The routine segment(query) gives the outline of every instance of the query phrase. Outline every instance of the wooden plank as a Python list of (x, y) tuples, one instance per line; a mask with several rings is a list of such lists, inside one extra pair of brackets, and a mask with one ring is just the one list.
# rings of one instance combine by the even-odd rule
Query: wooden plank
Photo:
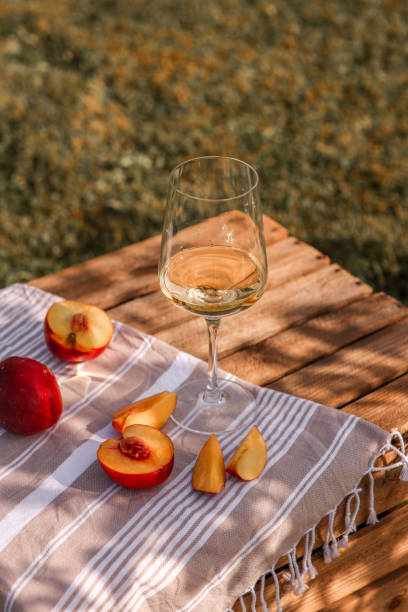
[(408, 564), (407, 564), (379, 579), (354, 592), (350, 595), (336, 602), (330, 612), (355, 612), (359, 611), (388, 612), (391, 610), (396, 610), (402, 612), (408, 610)]
[[(312, 273), (306, 275), (264, 294), (260, 301), (244, 312), (223, 319), (220, 332), (219, 354), (221, 358), (235, 351), (254, 344), (306, 320), (362, 298), (372, 292), (371, 288), (334, 264), (326, 266)], [(207, 358), (207, 336), (200, 316), (179, 325), (162, 331), (156, 335), (161, 339), (200, 358)]]
[(395, 429), (399, 430), (403, 434), (408, 434), (408, 374), (397, 379), (369, 394), (343, 408), (344, 411), (352, 413), (371, 422), (376, 424), (386, 430), (391, 431)]
[[(382, 597), (375, 587), (375, 582), (381, 586), (383, 581), (389, 580), (393, 572), (404, 575), (408, 560), (408, 539), (402, 536), (408, 529), (408, 504), (382, 519), (381, 529), (378, 525), (364, 527), (349, 538), (349, 547), (330, 563), (326, 565), (319, 550), (313, 556), (313, 563), (318, 572), (317, 579), (308, 582), (309, 589), (299, 597), (292, 592), (286, 592), (287, 585), (280, 572), (279, 577), (282, 609), (286, 612), (311, 612), (327, 610), (341, 610), (340, 602), (366, 588), (373, 596)], [(265, 589), (265, 599), (269, 604), (269, 610), (275, 610), (275, 587), (273, 581), (268, 579)], [(241, 610), (240, 604), (236, 603), (233, 609), (237, 612)], [(251, 599), (248, 595), (245, 599), (250, 609)], [(262, 612), (258, 597), (256, 610)], [(372, 608), (373, 612), (382, 608)], [(395, 597), (400, 595), (397, 590)]]
[(108, 310), (109, 316), (114, 320), (120, 321), (141, 331), (151, 334), (155, 334), (164, 329), (180, 325), (191, 320), (194, 316), (169, 301), (159, 290), (148, 295), (127, 302)]
[[(404, 435), (408, 430), (408, 403), (406, 399), (408, 395), (408, 374), (348, 405), (347, 411), (361, 418), (370, 417), (369, 420), (388, 431), (397, 429)], [(373, 473), (374, 478), (375, 508), (378, 515), (389, 511), (408, 501), (408, 487), (407, 483), (399, 479), (401, 468), (390, 469)], [(356, 517), (356, 522), (358, 526), (364, 525), (368, 517), (370, 505), (369, 494), (369, 479), (366, 475), (359, 484), (361, 488), (359, 510)], [(334, 532), (337, 537), (344, 533), (345, 500), (339, 506), (334, 523)], [(377, 460), (376, 466), (385, 467), (400, 461), (395, 452), (389, 450), (384, 456)], [(317, 527), (315, 548), (322, 546), (325, 537), (328, 519), (324, 518)], [(278, 568), (287, 563), (287, 559), (283, 558), (277, 565)], [(303, 553), (302, 542), (297, 551), (300, 557)], [(398, 446), (398, 440), (394, 437), (393, 442)], [(389, 410), (384, 411), (384, 406), (389, 406)]]
[[(159, 291), (127, 302), (109, 310), (110, 317), (149, 333), (154, 334), (197, 318), (195, 316), (177, 307), (166, 299)], [(292, 280), (316, 270), (329, 265), (328, 259), (312, 247), (293, 238), (287, 238), (267, 247), (267, 254), (269, 262), (267, 292)], [(205, 336), (205, 330), (202, 326), (202, 330)]]
[[(375, 509), (378, 517), (387, 512), (393, 511), (403, 504), (408, 502), (408, 487), (406, 482), (399, 479), (401, 468), (396, 468), (391, 470), (376, 472), (373, 474), (374, 478)], [(369, 477), (365, 475), (359, 484), (360, 489), (361, 487), (359, 508), (356, 518), (356, 524), (358, 528), (365, 527), (370, 508), (370, 496)], [(333, 526), (333, 531), (337, 539), (345, 533), (345, 520), (346, 498), (338, 507)], [(327, 517), (324, 517), (320, 522), (316, 528), (314, 551), (322, 547), (325, 540), (328, 523)], [(391, 451), (377, 462), (377, 466), (386, 466), (394, 463), (399, 460), (395, 453)], [(300, 559), (304, 553), (304, 543), (302, 540), (297, 547), (297, 555)], [(284, 567), (287, 563), (287, 557), (282, 557), (276, 564), (277, 569)], [(379, 530), (382, 528), (382, 519), (378, 525)], [(354, 537), (353, 533), (350, 538)]]
[(286, 228), (270, 217), (264, 214), (263, 217), (264, 232), (265, 242), (266, 246), (276, 243), (288, 236), (288, 231)]
[(408, 318), (406, 317), (396, 323), (338, 351), (337, 352), (275, 382), (271, 386), (275, 389), (287, 392), (319, 402), (332, 407), (339, 407), (406, 373), (408, 368), (408, 342), (406, 341), (408, 332)]
[(330, 262), (329, 258), (324, 255), (314, 248), (309, 245), (294, 238), (289, 238), (274, 244), (267, 247), (268, 271), (266, 292), (273, 291), (280, 287), (292, 282), (296, 279), (328, 266)]
[(160, 249), (160, 236), (155, 236), (144, 241), (67, 268), (56, 273), (45, 276), (28, 283), (67, 299), (76, 300), (94, 304), (106, 309), (124, 301), (145, 294), (158, 288), (157, 265)]
[[(384, 411), (382, 401), (388, 399), (391, 403), (388, 414), (393, 413), (394, 407), (398, 409), (393, 420), (393, 427), (403, 432), (407, 431), (408, 413), (408, 404), (406, 400), (408, 393), (408, 374), (384, 387), (375, 391), (364, 398), (355, 402), (348, 407), (348, 411), (353, 413), (362, 418), (366, 417), (368, 408), (371, 421), (387, 429), (387, 423), (382, 415)], [(387, 471), (374, 472), (375, 488), (375, 508), (378, 516), (396, 509), (402, 504), (408, 503), (408, 483), (399, 480), (400, 468)], [(356, 517), (356, 523), (360, 528), (365, 526), (370, 507), (369, 492), (369, 479), (366, 475), (360, 483), (361, 490), (359, 510)], [(346, 499), (339, 505), (333, 527), (336, 538), (345, 532), (345, 513)], [(328, 521), (327, 518), (323, 518), (316, 529), (315, 550), (319, 549), (324, 543)], [(391, 450), (381, 459), (377, 461), (377, 466), (389, 466), (399, 459)], [(277, 569), (287, 566), (287, 558), (283, 557), (276, 564)], [(297, 546), (297, 554), (300, 559), (304, 553), (303, 541)], [(382, 530), (383, 518), (376, 528)], [(353, 533), (350, 540), (356, 537)]]
[(408, 311), (401, 303), (384, 294), (373, 294), (365, 299), (345, 306), (345, 307), (312, 319), (296, 327), (291, 328), (263, 341), (220, 360), (220, 367), (244, 379), (259, 385), (265, 385), (294, 371), (316, 360), (333, 353), (339, 349), (406, 316)]
[[(375, 509), (378, 516), (386, 512), (393, 511), (401, 505), (408, 502), (408, 488), (407, 483), (399, 479), (400, 468), (396, 468), (386, 472), (378, 472), (374, 473), (375, 486), (374, 488), (375, 496)], [(360, 504), (356, 519), (356, 524), (359, 528), (365, 527), (369, 512), (370, 505), (369, 494), (369, 479), (366, 475), (361, 481), (360, 486), (362, 490), (360, 494)], [(334, 533), (337, 539), (345, 533), (345, 517), (346, 499), (339, 505), (333, 526)], [(316, 528), (316, 532), (314, 550), (317, 550), (323, 546), (325, 540), (328, 523), (328, 519), (325, 516), (320, 522)], [(391, 452), (381, 461), (381, 465), (393, 464), (396, 458), (395, 453)], [(304, 543), (302, 540), (297, 547), (297, 555), (300, 559), (304, 553)], [(287, 566), (287, 557), (282, 557), (276, 564), (277, 569)], [(378, 525), (378, 529), (382, 529), (382, 520)], [(350, 538), (354, 537), (353, 533)]]
[(267, 246), (268, 272), (268, 288), (273, 288), (292, 280), (290, 275), (291, 271), (291, 264), (304, 258), (312, 261), (316, 259), (328, 263), (329, 258), (313, 247), (293, 237), (286, 238)]
[[(82, 263), (34, 280), (28, 283), (67, 299), (78, 300), (94, 304), (107, 309), (134, 298), (149, 293), (158, 289), (158, 263), (160, 251), (161, 236), (155, 236), (136, 244), (128, 246), (114, 252), (103, 255)], [(271, 244), (287, 237), (287, 230), (271, 218), (264, 216), (265, 233), (267, 244)], [(209, 222), (205, 226), (209, 232), (212, 226)]]
[[(378, 516), (390, 511), (394, 511), (402, 504), (408, 502), (408, 487), (407, 483), (399, 479), (401, 468), (396, 468), (389, 471), (374, 473), (374, 477), (375, 509)], [(360, 485), (362, 490), (360, 494), (360, 506), (356, 518), (356, 525), (359, 527), (365, 527), (369, 512), (370, 507), (369, 492), (369, 479), (367, 475), (361, 480)], [(345, 531), (345, 514), (346, 500), (339, 505), (336, 515), (333, 528), (336, 537), (343, 535)], [(326, 534), (328, 521), (325, 517), (316, 529), (316, 535), (315, 550), (323, 545)], [(396, 459), (395, 453), (389, 452), (385, 457), (378, 462), (379, 465), (386, 465), (394, 463)], [(301, 556), (303, 555), (303, 546), (299, 546), (297, 553)], [(382, 518), (377, 528), (382, 529)], [(286, 563), (286, 559), (281, 560)], [(350, 538), (354, 537), (353, 533)]]
[(310, 612), (310, 610), (321, 610), (336, 604), (345, 597), (402, 568), (408, 564), (408, 538), (402, 536), (408, 531), (408, 504), (383, 518), (381, 528), (376, 525), (363, 528), (349, 539), (349, 546), (347, 550), (329, 564), (325, 564), (321, 556), (315, 558), (314, 563), (319, 574), (317, 579), (309, 583), (309, 589), (300, 598), (290, 592), (282, 597), (282, 606), (286, 612)]
[[(268, 290), (260, 302), (243, 314), (223, 319), (220, 336), (220, 366), (260, 385), (276, 380), (273, 387), (334, 406), (340, 406), (389, 430), (395, 427), (408, 434), (408, 349), (404, 345), (408, 324), (407, 310), (393, 299), (381, 294), (371, 295), (371, 289), (327, 260), (321, 253), (287, 235), (286, 230), (266, 217), (265, 227), (269, 264)], [(408, 485), (398, 480), (398, 470), (376, 474), (376, 511), (389, 513), (378, 526), (364, 527), (369, 505), (367, 478), (362, 483), (361, 504), (357, 519), (361, 529), (350, 537), (350, 549), (329, 565), (324, 564), (319, 551), (314, 553), (315, 564), (320, 574), (301, 599), (287, 593), (282, 599), (284, 610), (314, 611), (325, 609), (349, 611), (356, 610), (408, 609), (407, 596), (408, 541), (401, 534), (408, 530), (407, 506), (398, 509), (399, 504), (408, 502)], [(135, 326), (203, 358), (207, 358), (207, 338), (204, 321), (172, 306), (158, 291), (157, 266), (161, 238), (157, 236), (139, 243), (30, 283), (67, 298), (95, 303), (109, 310), (112, 317)], [(344, 501), (338, 511), (334, 526), (336, 536), (344, 532)], [(322, 546), (327, 522), (325, 518), (317, 528), (316, 547)], [(274, 586), (270, 583), (266, 591), (274, 610)], [(278, 568), (288, 561), (282, 558)], [(387, 454), (386, 461), (392, 460), (392, 454)], [(303, 554), (301, 544), (297, 554)]]

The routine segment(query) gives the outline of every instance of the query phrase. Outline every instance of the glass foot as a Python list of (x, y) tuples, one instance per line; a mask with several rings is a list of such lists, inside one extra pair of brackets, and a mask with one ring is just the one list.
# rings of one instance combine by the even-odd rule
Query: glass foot
[(205, 378), (189, 381), (175, 390), (177, 394), (177, 404), (171, 418), (177, 425), (190, 432), (204, 435), (219, 434), (231, 431), (238, 431), (245, 428), (252, 422), (251, 418), (255, 405), (255, 397), (252, 393), (237, 382), (225, 379), (219, 380), (219, 386), (222, 394), (219, 401), (209, 403), (204, 400), (204, 390), (208, 382)]

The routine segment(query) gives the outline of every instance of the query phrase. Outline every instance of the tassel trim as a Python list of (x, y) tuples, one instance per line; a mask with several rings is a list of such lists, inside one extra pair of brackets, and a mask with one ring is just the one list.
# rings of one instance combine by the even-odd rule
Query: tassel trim
[[(408, 455), (405, 449), (404, 439), (399, 431), (392, 431), (388, 441), (370, 461), (368, 469), (363, 476), (369, 476), (369, 512), (366, 521), (366, 525), (373, 525), (379, 522), (375, 508), (374, 481), (374, 473), (380, 471), (387, 471), (401, 468), (399, 479), (408, 482)], [(356, 520), (360, 507), (360, 494), (363, 490), (357, 485), (346, 495), (345, 518), (345, 532), (338, 541), (335, 535), (334, 530), (334, 523), (339, 504), (334, 507), (327, 515), (328, 523), (323, 546), (323, 553), (324, 561), (328, 563), (340, 554), (339, 549), (344, 549), (348, 547), (349, 535), (356, 531)], [(315, 542), (316, 524), (304, 535), (304, 553), (300, 567), (296, 554), (297, 544), (283, 556), (287, 556), (289, 571), (282, 573), (282, 578), (288, 583), (283, 586), (283, 591), (293, 590), (296, 595), (300, 595), (309, 588), (304, 579), (308, 573), (310, 579), (314, 579), (318, 574), (312, 562), (312, 555)], [(282, 612), (281, 601), (281, 589), (274, 565), (261, 576), (258, 593), (262, 612), (270, 611), (264, 598), (266, 576), (272, 576), (275, 586), (275, 594), (276, 612)], [(239, 596), (242, 612), (256, 612), (257, 594), (254, 587), (250, 587)], [(398, 461), (387, 466), (375, 467), (375, 462), (388, 451), (392, 451), (397, 455)], [(250, 609), (246, 607), (244, 598), (246, 594), (251, 594)], [(224, 612), (233, 612), (231, 607)], [(392, 441), (396, 438), (396, 443)]]

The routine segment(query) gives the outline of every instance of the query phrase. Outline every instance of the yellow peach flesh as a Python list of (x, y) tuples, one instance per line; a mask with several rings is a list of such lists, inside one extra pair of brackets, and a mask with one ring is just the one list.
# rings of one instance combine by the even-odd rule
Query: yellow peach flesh
[(222, 491), (225, 485), (225, 471), (222, 451), (216, 436), (213, 433), (208, 439), (202, 448), (198, 456), (193, 470), (192, 483), (193, 488), (199, 491), (210, 493), (218, 493)]
[(142, 407), (140, 406), (134, 406), (129, 412), (125, 420), (123, 427), (125, 428), (133, 424), (145, 424), (160, 429), (167, 421), (174, 410), (177, 399), (175, 394), (166, 391), (160, 394), (160, 398), (156, 396), (156, 400)]
[(175, 407), (177, 399), (177, 395), (169, 391), (165, 391), (158, 394), (142, 399), (123, 408), (116, 412), (113, 416), (112, 424), (118, 431), (122, 431), (127, 427), (134, 424), (143, 424), (160, 429), (167, 422)]
[(132, 474), (135, 472), (135, 460), (138, 464), (137, 469), (137, 473), (150, 473), (155, 471), (167, 464), (170, 460), (171, 456), (168, 457), (167, 461), (162, 461), (158, 464), (154, 459), (159, 457), (156, 454), (152, 453), (149, 458), (141, 461), (133, 459), (120, 451), (118, 441), (112, 440), (108, 440), (101, 444), (101, 447), (99, 451), (100, 460), (111, 469), (121, 473)]
[(244, 480), (252, 480), (258, 477), (262, 472), (265, 466), (267, 458), (267, 451), (265, 442), (258, 428), (254, 426), (240, 444), (229, 462), (227, 466), (226, 471), (239, 477)]
[(150, 448), (151, 454), (147, 459), (138, 460), (131, 457), (122, 452), (119, 447), (120, 440), (107, 440), (101, 444), (98, 453), (101, 461), (111, 469), (124, 474), (134, 474), (136, 472), (140, 474), (148, 474), (156, 471), (169, 464), (174, 454), (173, 446), (170, 439), (162, 433), (160, 438), (155, 438), (143, 431), (143, 443)]
[[(113, 325), (108, 315), (101, 309), (95, 306), (89, 305), (73, 301), (65, 300), (52, 305), (47, 314), (47, 322), (54, 340), (61, 342), (61, 338), (65, 341), (73, 332), (75, 335), (75, 349), (85, 351), (99, 348), (108, 344), (113, 334)], [(77, 323), (78, 319), (78, 315), (82, 315), (82, 324), (79, 330)]]

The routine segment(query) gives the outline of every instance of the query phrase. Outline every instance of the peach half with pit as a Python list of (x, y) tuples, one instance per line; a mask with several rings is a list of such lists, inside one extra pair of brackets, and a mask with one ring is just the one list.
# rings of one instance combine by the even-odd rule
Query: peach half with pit
[(81, 302), (68, 300), (63, 300), (53, 304), (47, 312), (44, 323), (44, 334), (46, 343), (49, 349), (56, 357), (69, 362), (81, 362), (96, 358), (108, 347), (113, 334), (113, 325), (107, 313), (97, 306), (85, 304)]
[(163, 392), (144, 398), (128, 405), (114, 413), (112, 421), (113, 427), (121, 433), (127, 427), (134, 424), (141, 424), (148, 425), (157, 429), (161, 429), (167, 421), (174, 410), (177, 400), (176, 394), (168, 391)]
[(27, 357), (11, 356), (0, 363), (0, 426), (10, 432), (21, 435), (31, 435), (42, 431), (52, 426), (59, 420), (63, 406), (61, 393), (56, 378), (50, 369), (39, 361)]
[(167, 479), (173, 469), (174, 461), (174, 448), (171, 439), (161, 431), (148, 425), (138, 424), (129, 426), (124, 430), (122, 438), (118, 440), (108, 439), (101, 444), (97, 452), (97, 457), (103, 469), (113, 481), (122, 486), (133, 489), (146, 489), (159, 485)]
[(267, 451), (266, 444), (262, 435), (257, 427), (254, 425), (245, 438), (241, 441), (226, 468), (227, 472), (237, 476), (243, 480), (249, 481), (258, 478), (264, 469), (267, 459)]

